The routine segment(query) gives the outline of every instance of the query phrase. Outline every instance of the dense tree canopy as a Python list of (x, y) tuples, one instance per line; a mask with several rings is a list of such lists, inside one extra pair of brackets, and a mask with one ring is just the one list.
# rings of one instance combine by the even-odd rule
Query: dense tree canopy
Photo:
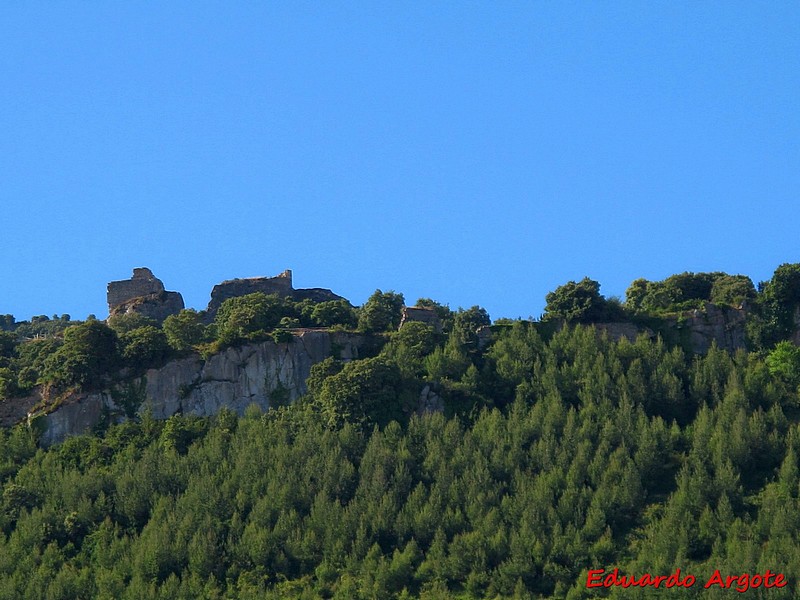
[(91, 320), (82, 324), (67, 328), (64, 332), (62, 345), (44, 361), (42, 379), (60, 388), (74, 386), (90, 388), (100, 386), (104, 381), (106, 375), (114, 368), (119, 365), (120, 359), (117, 334), (104, 323), (96, 320)]
[[(401, 599), (656, 597), (665, 591), (620, 588), (598, 594), (586, 587), (588, 569), (617, 569), (628, 574), (670, 574), (678, 568), (703, 580), (681, 593), (688, 598), (717, 597), (701, 587), (715, 569), (732, 576), (769, 570), (786, 574), (790, 585), (763, 593), (763, 598), (795, 598), (800, 570), (800, 350), (792, 341), (800, 298), (800, 264), (784, 264), (757, 291), (748, 277), (718, 273), (681, 273), (656, 283), (639, 278), (630, 285), (624, 307), (600, 295), (600, 284), (586, 277), (548, 293), (545, 322), (504, 320), (478, 343), (477, 333), (492, 324), (486, 310), (478, 306), (454, 311), (428, 298), (417, 303), (435, 310), (444, 324), (443, 333), (413, 320), (399, 327), (403, 296), (377, 290), (360, 310), (343, 301), (317, 303), (255, 294), (225, 301), (212, 324), (191, 309), (168, 318), (162, 326), (134, 315), (75, 323), (66, 315), (17, 322), (10, 314), (0, 319), (0, 396), (6, 403), (40, 385), (58, 401), (70, 391), (143, 385), (142, 372), (172, 357), (255, 341), (291, 342), (291, 327), (358, 327), (368, 343), (361, 359), (342, 362), (336, 353), (312, 367), (306, 395), (293, 404), (277, 400), (265, 415), (253, 406), (239, 416), (226, 409), (209, 419), (178, 415), (161, 422), (129, 410), (129, 422), (110, 426), (107, 419), (93, 435), (78, 436), (48, 450), (37, 448), (37, 425), (0, 429), (0, 599), (81, 598), (272, 598)], [(745, 302), (750, 349), (731, 354), (715, 346), (696, 356), (656, 335), (614, 339), (585, 324), (629, 316), (654, 326), (709, 301), (733, 311)]]
[(570, 323), (588, 323), (601, 320), (604, 313), (605, 299), (599, 292), (601, 285), (597, 282), (586, 277), (579, 282), (571, 281), (561, 286), (546, 295), (545, 319), (560, 319)]
[(403, 295), (390, 291), (384, 293), (378, 288), (369, 298), (362, 308), (359, 320), (359, 328), (364, 331), (371, 332), (393, 331), (397, 329), (400, 323), (404, 301)]
[[(47, 451), (36, 451), (34, 433), (23, 427), (0, 431), (0, 598), (441, 598), (588, 598), (587, 570), (616, 567), (628, 574), (694, 573), (700, 582), (681, 594), (706, 598), (702, 585), (715, 569), (734, 576), (770, 569), (787, 575), (789, 587), (769, 590), (769, 598), (794, 598), (800, 557), (800, 506), (797, 447), (800, 431), (797, 388), (786, 379), (783, 360), (795, 361), (790, 346), (781, 346), (766, 359), (743, 352), (733, 356), (716, 348), (699, 358), (645, 337), (612, 341), (588, 327), (568, 327), (544, 336), (534, 323), (516, 322), (501, 330), (491, 347), (469, 358), (474, 394), (464, 393), (469, 377), (454, 383), (448, 402), (470, 402), (473, 409), (413, 416), (408, 392), (426, 380), (400, 371), (398, 357), (434, 354), (443, 348), (424, 324), (406, 324), (379, 356), (342, 364), (331, 358), (313, 367), (308, 397), (296, 404), (263, 414), (253, 408), (240, 418), (226, 410), (213, 419), (177, 416), (159, 423), (148, 417), (109, 428), (103, 435), (75, 437)], [(654, 597), (664, 590), (615, 589), (609, 597)]]

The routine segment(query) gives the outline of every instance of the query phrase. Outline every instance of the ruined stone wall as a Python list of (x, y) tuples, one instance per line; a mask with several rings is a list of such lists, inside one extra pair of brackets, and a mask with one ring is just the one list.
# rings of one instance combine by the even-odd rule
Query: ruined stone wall
[(292, 270), (287, 270), (275, 277), (261, 277), (229, 280), (216, 285), (211, 292), (211, 299), (207, 308), (209, 318), (213, 318), (219, 308), (224, 301), (230, 298), (242, 296), (253, 293), (260, 292), (266, 294), (277, 294), (283, 297), (293, 296), (294, 290), (292, 284)]
[(117, 306), (139, 297), (143, 297), (153, 294), (157, 294), (165, 290), (162, 282), (154, 276), (150, 269), (143, 267), (134, 269), (132, 278), (127, 280), (115, 281), (109, 283), (107, 287), (107, 299), (110, 310)]
[(132, 279), (110, 282), (107, 288), (107, 299), (109, 307), (109, 316), (137, 313), (153, 319), (161, 324), (168, 316), (179, 313), (184, 307), (184, 302), (180, 293), (176, 292), (166, 291), (162, 282), (154, 276), (150, 269), (143, 267), (134, 269)]
[(441, 333), (442, 329), (442, 324), (438, 315), (434, 309), (425, 307), (403, 307), (401, 321), (399, 327), (401, 327), (408, 322), (421, 322), (433, 328), (436, 333)]

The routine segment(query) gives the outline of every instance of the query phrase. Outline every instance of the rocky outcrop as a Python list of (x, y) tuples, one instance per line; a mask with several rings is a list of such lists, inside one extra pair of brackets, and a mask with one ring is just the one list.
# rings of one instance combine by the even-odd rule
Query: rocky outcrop
[(722, 306), (706, 303), (703, 308), (685, 312), (678, 317), (672, 317), (668, 320), (668, 326), (677, 331), (682, 338), (686, 340), (690, 349), (697, 354), (706, 354), (714, 342), (718, 348), (732, 352), (745, 348), (745, 323), (747, 314), (745, 309)]
[(242, 414), (250, 404), (257, 404), (263, 411), (275, 405), (294, 401), (306, 392), (305, 383), (312, 365), (334, 354), (343, 361), (356, 359), (365, 340), (362, 335), (320, 330), (296, 330), (290, 342), (277, 344), (270, 341), (228, 349), (203, 361), (198, 355), (174, 361), (161, 368), (149, 370), (141, 381), (129, 383), (126, 388), (82, 395), (72, 399), (50, 413), (29, 415), (29, 420), (34, 420), (41, 432), (41, 441), (44, 446), (60, 442), (68, 436), (88, 432), (106, 416), (116, 421), (135, 411), (149, 410), (155, 418), (165, 419), (175, 414), (214, 415), (224, 406)]
[(28, 414), (28, 426), (39, 431), (39, 442), (41, 446), (48, 447), (56, 443), (60, 443), (70, 436), (91, 432), (106, 416), (119, 413), (118, 408), (111, 398), (110, 394), (104, 392), (82, 395), (64, 404), (54, 411), (49, 413), (39, 411)]
[(598, 330), (606, 333), (610, 339), (617, 341), (623, 337), (633, 342), (642, 333), (653, 339), (659, 333), (669, 344), (676, 344), (697, 354), (706, 354), (713, 344), (722, 349), (732, 352), (745, 348), (745, 324), (747, 313), (745, 308), (736, 308), (706, 303), (703, 308), (684, 312), (679, 315), (668, 317), (662, 320), (654, 319), (652, 325), (656, 330), (629, 322), (596, 323), (592, 325)]
[(180, 292), (166, 291), (162, 282), (154, 276), (150, 269), (143, 267), (134, 269), (132, 279), (110, 282), (107, 288), (107, 298), (109, 309), (109, 316), (137, 313), (162, 323), (168, 316), (179, 313), (184, 307), (184, 302)]
[(41, 389), (37, 388), (31, 394), (24, 397), (8, 400), (0, 401), (0, 427), (10, 427), (25, 420), (27, 415), (34, 407), (42, 402)]
[(432, 389), (430, 384), (426, 384), (421, 391), (418, 400), (417, 414), (422, 415), (430, 413), (440, 413), (444, 411), (444, 400)]
[(164, 291), (157, 293), (142, 297), (135, 298), (114, 307), (110, 309), (109, 316), (114, 316), (133, 313), (140, 314), (161, 323), (169, 316), (177, 314), (185, 308), (184, 301), (180, 293), (171, 291)]
[(403, 307), (401, 320), (399, 325), (400, 329), (406, 322), (421, 322), (433, 328), (436, 333), (442, 333), (442, 325), (441, 320), (435, 310), (431, 308), (415, 306), (416, 307)]
[(305, 288), (293, 290), (292, 296), (295, 301), (309, 300), (316, 303), (331, 301), (345, 300), (345, 298), (334, 293), (330, 290), (325, 288)]

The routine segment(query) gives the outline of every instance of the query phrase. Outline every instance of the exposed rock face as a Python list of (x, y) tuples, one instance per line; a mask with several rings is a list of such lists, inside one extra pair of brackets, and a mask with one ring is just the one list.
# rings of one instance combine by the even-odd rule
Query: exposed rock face
[(298, 289), (294, 290), (292, 296), (297, 301), (308, 299), (316, 303), (331, 301), (345, 300), (345, 298), (334, 293), (331, 290), (323, 288), (306, 288), (304, 289)]
[(94, 393), (81, 396), (75, 400), (60, 407), (54, 412), (47, 414), (28, 414), (28, 424), (41, 429), (40, 443), (44, 448), (61, 442), (71, 435), (76, 435), (89, 432), (101, 421), (104, 415), (117, 409), (109, 394), (105, 393)]
[(493, 336), (492, 331), (490, 326), (486, 325), (482, 325), (476, 329), (476, 335), (478, 348), (481, 349), (485, 348), (492, 340)]
[(42, 401), (41, 391), (38, 387), (29, 395), (21, 398), (17, 398), (0, 402), (0, 426), (5, 427), (11, 427), (16, 424), (25, 420), (27, 415), (32, 409), (36, 405)]
[(444, 412), (444, 401), (437, 393), (432, 390), (430, 384), (426, 384), (421, 391), (418, 402), (417, 414), (422, 415), (429, 413)]
[(162, 292), (132, 299), (114, 307), (110, 311), (109, 316), (135, 313), (140, 314), (161, 323), (169, 316), (177, 314), (184, 309), (184, 304), (183, 299), (180, 293), (171, 291), (162, 291)]
[[(211, 416), (225, 406), (242, 415), (247, 406), (254, 403), (265, 410), (276, 402), (292, 402), (306, 392), (305, 383), (312, 365), (323, 360), (336, 351), (338, 357), (345, 361), (356, 359), (365, 340), (362, 335), (320, 330), (297, 330), (291, 342), (278, 344), (270, 341), (228, 349), (204, 361), (198, 356), (173, 361), (161, 368), (149, 370), (144, 379), (138, 411), (149, 409), (155, 418), (164, 419), (178, 413)], [(115, 420), (124, 419), (125, 408), (110, 390), (101, 393), (85, 394), (49, 414), (38, 416), (43, 432), (41, 439), (44, 446), (57, 443), (69, 436), (86, 432), (99, 422), (105, 412)]]
[[(745, 331), (746, 309), (718, 306), (707, 302), (702, 309), (697, 309), (685, 312), (678, 317), (670, 317), (664, 320), (664, 325), (658, 330), (672, 343), (677, 343), (697, 354), (706, 354), (711, 347), (712, 343), (716, 343), (717, 347), (732, 352), (745, 348)], [(656, 336), (655, 332), (647, 327), (641, 327), (629, 322), (615, 322), (613, 323), (597, 323), (593, 325), (597, 330), (606, 331), (611, 339), (617, 341), (624, 336), (633, 342), (640, 334), (645, 334), (652, 338)]]
[(214, 286), (207, 309), (207, 319), (212, 320), (222, 303), (228, 299), (258, 292), (266, 294), (276, 294), (282, 297), (290, 297), (298, 301), (309, 299), (314, 302), (321, 302), (337, 300), (343, 300), (344, 298), (327, 289), (321, 288), (294, 289), (292, 282), (292, 270), (287, 270), (274, 277), (260, 277), (228, 280)]
[(696, 353), (701, 354), (707, 353), (713, 342), (721, 349), (731, 352), (745, 348), (745, 329), (746, 309), (718, 306), (707, 302), (702, 310), (693, 310), (683, 314), (680, 318), (669, 319), (670, 326), (678, 330), (688, 330), (690, 348)]
[(402, 312), (402, 316), (399, 327), (401, 328), (406, 322), (421, 322), (433, 328), (436, 333), (442, 333), (442, 324), (440, 319), (435, 310), (431, 308), (414, 306), (416, 307), (403, 307)]
[(176, 292), (166, 291), (162, 282), (154, 276), (150, 269), (143, 267), (134, 269), (132, 279), (110, 282), (107, 289), (107, 299), (109, 307), (109, 316), (137, 313), (161, 322), (168, 316), (179, 313), (184, 307), (184, 302), (180, 293)]
[(790, 339), (795, 345), (800, 346), (800, 306), (795, 308), (793, 317), (794, 321), (794, 332)]

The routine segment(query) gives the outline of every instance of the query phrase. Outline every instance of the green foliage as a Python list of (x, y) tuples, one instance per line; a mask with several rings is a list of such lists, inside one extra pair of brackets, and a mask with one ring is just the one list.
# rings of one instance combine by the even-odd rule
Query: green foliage
[(11, 398), (18, 393), (17, 374), (11, 369), (7, 367), (0, 367), (0, 399), (6, 399)]
[(407, 322), (392, 336), (391, 340), (382, 351), (383, 355), (395, 363), (405, 377), (418, 377), (425, 373), (424, 358), (432, 352), (436, 345), (436, 337), (432, 328), (420, 322)]
[(381, 357), (346, 363), (340, 372), (325, 379), (315, 397), (315, 401), (330, 426), (339, 426), (346, 422), (362, 425), (369, 425), (373, 423), (384, 425), (393, 420), (405, 420), (403, 409), (408, 400), (402, 387), (402, 375), (397, 365)]
[(358, 323), (358, 318), (355, 309), (345, 300), (337, 300), (335, 301), (322, 302), (314, 305), (311, 315), (311, 319), (316, 326), (323, 327), (330, 327), (338, 325), (350, 329), (354, 329)]
[(467, 349), (477, 349), (477, 332), (480, 327), (485, 326), (489, 326), (491, 322), (488, 312), (483, 308), (477, 305), (467, 309), (459, 309), (454, 315), (451, 336), (455, 338), (458, 344)]
[[(270, 381), (272, 409), (263, 412), (254, 404), (240, 417), (226, 409), (210, 420), (177, 414), (162, 423), (147, 414), (95, 436), (78, 436), (46, 451), (35, 447), (35, 425), (0, 431), (0, 598), (585, 598), (587, 569), (615, 566), (625, 573), (669, 573), (678, 568), (701, 577), (717, 568), (731, 575), (770, 568), (790, 577), (789, 591), (770, 590), (770, 598), (794, 594), (800, 554), (800, 394), (800, 349), (781, 339), (770, 352), (728, 354), (715, 346), (704, 356), (691, 356), (659, 339), (613, 340), (587, 326), (504, 321), (488, 348), (476, 348), (474, 330), (490, 322), (485, 310), (475, 307), (449, 315), (444, 336), (417, 322), (395, 331), (388, 319), (371, 339), (388, 340), (378, 356), (344, 363), (332, 357), (312, 366), (305, 399), (288, 404), (288, 390)], [(169, 342), (171, 334), (144, 325), (119, 334), (95, 320), (50, 338), (12, 343), (0, 368), (0, 381), (42, 380), (68, 385), (111, 385), (117, 368), (145, 363), (155, 339)], [(626, 308), (660, 305), (663, 311), (710, 297), (734, 302), (751, 288), (738, 276), (685, 273), (661, 282), (634, 281)], [(262, 297), (231, 305), (215, 325), (237, 340), (268, 335), (283, 318), (310, 324), (315, 305)], [(754, 301), (772, 336), (799, 300), (794, 267), (783, 265)], [(573, 320), (606, 318), (619, 308), (586, 279), (559, 293), (555, 307)], [(132, 418), (145, 389), (143, 379), (113, 384), (115, 399)], [(424, 387), (444, 399), (445, 413), (415, 414)], [(54, 379), (55, 358), (75, 358), (75, 363)], [(650, 597), (619, 588), (610, 597)], [(185, 335), (180, 349), (190, 351), (198, 338)], [(189, 313), (184, 324), (190, 329), (200, 321)], [(688, 596), (705, 597), (697, 585)]]
[(88, 388), (100, 387), (120, 364), (116, 333), (104, 323), (95, 320), (65, 329), (63, 344), (53, 353), (48, 355), (43, 362), (42, 377), (44, 381), (62, 389), (73, 386)]
[(783, 344), (765, 360), (743, 352), (733, 357), (715, 348), (703, 357), (691, 357), (645, 337), (614, 342), (589, 327), (566, 327), (543, 340), (534, 324), (517, 322), (499, 330), (479, 369), (463, 355), (468, 365), (453, 386), (491, 389), (497, 407), (447, 419), (442, 413), (407, 418), (408, 382), (395, 364), (400, 346), (430, 358), (438, 352), (465, 352), (454, 336), (426, 355), (430, 332), (416, 324), (395, 333), (381, 356), (343, 364), (331, 358), (315, 365), (308, 382), (309, 400), (267, 412), (249, 408), (241, 419), (227, 409), (211, 420), (183, 416), (111, 426), (103, 436), (74, 437), (58, 447), (38, 453), (26, 428), (0, 432), (0, 592), (13, 598), (69, 597), (174, 598), (583, 598), (587, 570), (612, 565), (627, 573), (682, 571), (699, 575), (718, 568), (734, 574), (764, 565), (794, 578), (800, 545), (798, 449), (800, 425), (788, 410), (798, 393), (783, 381), (798, 349)]
[(394, 331), (398, 328), (402, 315), (402, 308), (404, 304), (403, 295), (390, 291), (384, 293), (379, 288), (370, 297), (361, 309), (359, 320), (359, 329), (368, 332), (377, 332)]
[(626, 292), (625, 307), (634, 312), (639, 313), (661, 314), (702, 307), (706, 301), (719, 305), (739, 307), (745, 301), (756, 299), (756, 292), (751, 279), (742, 275), (730, 275), (721, 272), (701, 273), (686, 272), (670, 276), (662, 281), (649, 281), (641, 278), (633, 281)]
[(770, 281), (759, 284), (761, 292), (755, 304), (753, 313), (750, 317), (747, 324), (748, 339), (751, 347), (755, 349), (769, 349), (779, 342), (788, 339), (794, 332), (798, 324), (794, 321), (800, 302), (800, 264), (781, 264), (775, 271)]
[(290, 405), (290, 390), (283, 385), (279, 380), (273, 389), (269, 394), (269, 408), (275, 408), (284, 407)]
[(586, 277), (579, 282), (570, 281), (546, 295), (545, 320), (560, 319), (570, 323), (589, 323), (602, 320), (604, 315), (605, 299), (600, 293), (600, 284)]
[(763, 294), (771, 300), (783, 305), (797, 305), (800, 301), (800, 263), (791, 264), (786, 263), (779, 266), (775, 271), (771, 280), (764, 286)]
[(193, 350), (196, 346), (207, 340), (206, 327), (203, 321), (203, 315), (192, 309), (186, 309), (181, 311), (176, 315), (171, 315), (166, 318), (163, 324), (162, 328), (166, 336), (169, 346), (178, 352), (185, 352)]
[(4, 314), (0, 316), (0, 330), (5, 331), (13, 331), (16, 325), (16, 321), (14, 316), (10, 314)]
[(781, 341), (775, 347), (767, 356), (765, 361), (772, 375), (780, 377), (796, 389), (800, 382), (800, 348), (788, 341)]
[(119, 335), (124, 334), (133, 330), (148, 326), (157, 327), (157, 321), (135, 312), (133, 313), (126, 313), (118, 315), (110, 316), (107, 321), (107, 325)]
[(134, 418), (136, 413), (139, 408), (146, 400), (146, 378), (142, 377), (141, 379), (127, 381), (122, 383), (111, 390), (111, 395), (115, 403), (122, 408), (125, 414), (129, 418)]
[(328, 357), (322, 361), (312, 365), (309, 376), (306, 381), (306, 385), (309, 396), (316, 399), (322, 391), (322, 387), (328, 377), (338, 374), (342, 369), (345, 364), (333, 357)]
[(14, 357), (16, 353), (17, 343), (17, 337), (14, 333), (0, 330), (0, 362), (4, 359), (10, 359)]
[(424, 365), (428, 380), (437, 381), (445, 380), (457, 381), (464, 375), (471, 364), (470, 360), (462, 345), (458, 342), (455, 336), (449, 338), (444, 347), (436, 347), (424, 360)]
[(709, 301), (712, 294), (712, 289), (717, 279), (725, 274), (716, 272), (714, 273), (697, 273), (686, 272), (670, 276), (661, 283), (671, 304), (678, 305), (695, 301)]
[(126, 365), (135, 372), (142, 372), (147, 369), (161, 366), (170, 354), (170, 348), (166, 336), (162, 330), (149, 325), (130, 330), (120, 335), (119, 339), (122, 357)]

